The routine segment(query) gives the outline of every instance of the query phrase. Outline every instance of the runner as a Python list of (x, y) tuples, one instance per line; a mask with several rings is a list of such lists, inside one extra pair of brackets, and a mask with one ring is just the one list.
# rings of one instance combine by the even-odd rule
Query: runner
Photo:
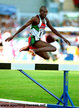
[(5, 41), (9, 41), (13, 39), (16, 35), (22, 31), (27, 27), (30, 25), (31, 25), (31, 32), (30, 30), (31, 35), (28, 39), (28, 46), (26, 46), (20, 49), (20, 53), (22, 51), (30, 51), (34, 57), (36, 53), (38, 55), (45, 59), (49, 59), (49, 57), (47, 53), (48, 52), (52, 52), (56, 51), (56, 48), (54, 46), (50, 45), (50, 43), (45, 42), (41, 40), (41, 38), (44, 32), (46, 26), (48, 26), (51, 30), (51, 31), (57, 35), (57, 36), (61, 38), (69, 45), (70, 45), (70, 42), (61, 35), (58, 31), (54, 29), (50, 23), (50, 22), (46, 16), (47, 16), (48, 11), (46, 7), (45, 6), (41, 6), (39, 10), (39, 15), (37, 15), (33, 17), (24, 25), (12, 36), (6, 39)]

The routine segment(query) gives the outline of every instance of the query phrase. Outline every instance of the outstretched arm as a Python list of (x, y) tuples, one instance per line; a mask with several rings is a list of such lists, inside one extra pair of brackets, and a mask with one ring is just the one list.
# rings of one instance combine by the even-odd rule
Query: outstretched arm
[(46, 18), (47, 22), (47, 26), (51, 29), (51, 31), (61, 38), (68, 44), (70, 45), (70, 42), (66, 39), (55, 29), (54, 29), (50, 23), (51, 22), (47, 19)]
[(9, 41), (13, 39), (16, 35), (22, 31), (27, 27), (32, 24), (35, 19), (34, 17), (32, 18), (24, 25), (12, 36), (6, 39), (5, 41)]

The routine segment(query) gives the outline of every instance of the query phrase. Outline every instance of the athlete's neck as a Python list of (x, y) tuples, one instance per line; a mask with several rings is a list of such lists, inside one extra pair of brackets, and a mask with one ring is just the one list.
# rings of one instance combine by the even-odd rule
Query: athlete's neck
[(46, 19), (40, 15), (39, 15), (42, 21), (43, 20)]

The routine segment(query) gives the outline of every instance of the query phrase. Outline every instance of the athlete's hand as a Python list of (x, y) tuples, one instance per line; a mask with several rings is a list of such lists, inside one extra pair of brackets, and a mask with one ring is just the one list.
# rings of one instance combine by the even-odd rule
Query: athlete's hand
[(69, 45), (71, 45), (71, 43), (66, 39), (63, 40)]
[(9, 37), (4, 41), (10, 42), (8, 41), (11, 41), (13, 38), (13, 36)]

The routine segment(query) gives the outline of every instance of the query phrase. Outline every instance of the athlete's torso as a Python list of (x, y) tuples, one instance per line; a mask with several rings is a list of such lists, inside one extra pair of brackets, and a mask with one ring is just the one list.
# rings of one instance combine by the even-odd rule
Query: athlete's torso
[(46, 19), (44, 17), (43, 21), (39, 15), (36, 16), (37, 18), (36, 22), (33, 22), (32, 26), (31, 24), (31, 35), (34, 35), (35, 36), (35, 40), (39, 40), (42, 36), (44, 33), (46, 25)]

